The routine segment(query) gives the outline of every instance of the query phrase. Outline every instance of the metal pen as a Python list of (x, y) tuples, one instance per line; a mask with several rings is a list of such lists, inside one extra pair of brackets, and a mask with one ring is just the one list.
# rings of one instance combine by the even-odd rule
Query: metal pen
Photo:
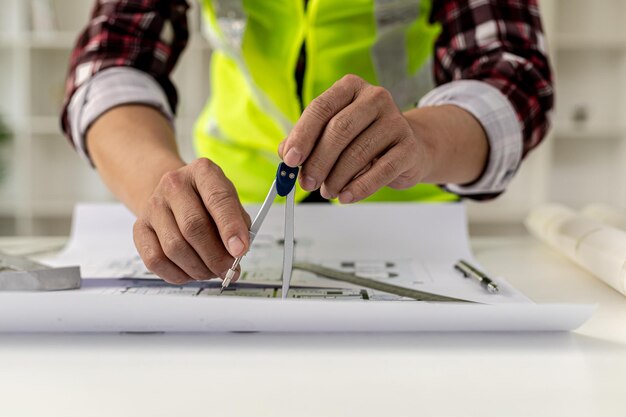
[(459, 260), (453, 267), (460, 272), (464, 277), (469, 278), (467, 277), (475, 278), (485, 289), (491, 293), (495, 293), (499, 292), (499, 288), (497, 284), (484, 273), (464, 260)]

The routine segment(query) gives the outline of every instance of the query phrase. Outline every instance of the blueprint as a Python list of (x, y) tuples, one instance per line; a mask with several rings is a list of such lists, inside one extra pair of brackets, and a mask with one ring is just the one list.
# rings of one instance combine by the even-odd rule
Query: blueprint
[[(505, 331), (570, 330), (579, 326), (592, 314), (594, 307), (589, 305), (535, 304), (501, 277), (493, 277), (502, 290), (497, 294), (488, 293), (474, 280), (464, 278), (452, 267), (457, 260), (466, 259), (480, 267), (470, 251), (464, 207), (460, 204), (396, 204), (340, 206), (311, 204), (296, 206), (296, 261), (304, 261), (413, 289), (468, 300), (475, 303), (452, 303), (415, 301), (327, 279), (308, 272), (295, 270), (287, 300), (280, 297), (280, 270), (282, 263), (282, 205), (273, 207), (243, 263), (241, 280), (219, 296), (220, 281), (215, 279), (178, 286), (168, 284), (148, 272), (137, 255), (132, 238), (133, 216), (121, 205), (86, 204), (77, 206), (74, 216), (72, 234), (67, 247), (55, 257), (43, 260), (52, 265), (81, 265), (83, 284), (80, 290), (45, 293), (0, 293), (0, 331), (134, 331), (202, 332), (211, 331)], [(38, 305), (37, 309), (23, 310), (22, 305)], [(246, 207), (253, 216), (257, 207)]]

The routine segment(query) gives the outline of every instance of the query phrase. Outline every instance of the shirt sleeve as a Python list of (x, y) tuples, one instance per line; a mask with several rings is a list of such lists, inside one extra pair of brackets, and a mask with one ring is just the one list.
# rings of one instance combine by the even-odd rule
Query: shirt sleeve
[(164, 91), (156, 81), (148, 74), (130, 67), (112, 67), (97, 73), (77, 89), (73, 95), (67, 107), (67, 116), (69, 132), (75, 148), (81, 156), (93, 165), (86, 145), (85, 136), (88, 129), (99, 117), (107, 111), (117, 106), (130, 103), (150, 106), (160, 111), (169, 121), (173, 129), (173, 115)]
[(464, 196), (496, 194), (503, 192), (515, 173), (522, 157), (522, 132), (514, 108), (507, 98), (496, 88), (482, 81), (470, 80), (457, 80), (443, 85), (434, 89), (420, 100), (419, 106), (432, 106), (448, 104), (455, 105), (469, 112), (481, 123), (489, 143), (489, 151), (487, 164), (479, 179), (469, 185), (448, 184), (444, 187), (449, 191)]
[(106, 69), (124, 67), (133, 68), (150, 76), (164, 92), (171, 114), (175, 113), (178, 100), (176, 89), (171, 80), (170, 75), (188, 41), (187, 13), (188, 5), (185, 0), (98, 0), (93, 10), (89, 23), (80, 35), (72, 52), (66, 84), (65, 99), (61, 116), (62, 129), (74, 145), (82, 142), (81, 138), (74, 139), (72, 125), (77, 126), (77, 121), (71, 121), (69, 108), (74, 96), (82, 85), (87, 85), (92, 78)]
[[(547, 54), (537, 1), (501, 0), (434, 0), (431, 20), (441, 23), (442, 31), (435, 44), (434, 65), (434, 77), (438, 87), (422, 99), (421, 105), (455, 104), (470, 112), (480, 121), (488, 137), (490, 148), (489, 159), (482, 175), (475, 183), (464, 185), (447, 185), (449, 191), (475, 199), (490, 199), (502, 193), (518, 168), (521, 160), (542, 141), (549, 128), (554, 96), (551, 71)], [(466, 84), (471, 79), (474, 83)]]

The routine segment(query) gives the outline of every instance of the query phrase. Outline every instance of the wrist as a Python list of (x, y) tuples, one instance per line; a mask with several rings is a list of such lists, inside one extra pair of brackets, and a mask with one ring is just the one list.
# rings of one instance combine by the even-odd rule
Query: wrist
[(404, 115), (408, 122), (413, 132), (417, 146), (416, 147), (415, 163), (417, 168), (416, 171), (420, 172), (420, 176), (415, 183), (433, 183), (433, 173), (438, 162), (439, 155), (438, 142), (434, 139), (437, 135), (433, 130), (432, 124), (423, 110), (418, 108), (407, 111)]
[(486, 166), (489, 152), (489, 142), (480, 122), (465, 110), (453, 105), (442, 105), (440, 106), (425, 107), (409, 110), (404, 114), (415, 134), (417, 142), (421, 145), (417, 157), (416, 164), (422, 164), (422, 182), (440, 184), (448, 183), (461, 184), (470, 183), (478, 179)]

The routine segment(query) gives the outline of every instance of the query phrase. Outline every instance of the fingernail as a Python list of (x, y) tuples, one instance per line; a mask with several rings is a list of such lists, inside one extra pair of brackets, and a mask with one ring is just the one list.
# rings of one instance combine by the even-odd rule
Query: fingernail
[(330, 195), (324, 187), (323, 186), (320, 190), (320, 194), (323, 198), (327, 199), (331, 199), (331, 197)]
[(285, 141), (283, 141), (279, 144), (278, 151), (278, 153), (282, 158), (284, 146), (285, 145)]
[(241, 256), (244, 249), (244, 244), (241, 239), (235, 236), (228, 240), (227, 244), (229, 252), (233, 257), (237, 257)]
[(354, 201), (354, 197), (352, 193), (349, 191), (345, 191), (339, 194), (339, 199), (340, 203), (344, 204), (348, 204), (353, 202)]
[(302, 154), (295, 149), (296, 148), (291, 148), (287, 153), (284, 158), (284, 162), (289, 166), (292, 167), (296, 167), (300, 165), (302, 157)]
[(317, 187), (317, 182), (313, 177), (309, 176), (304, 176), (302, 179), (302, 188), (307, 191), (312, 191), (316, 189)]

